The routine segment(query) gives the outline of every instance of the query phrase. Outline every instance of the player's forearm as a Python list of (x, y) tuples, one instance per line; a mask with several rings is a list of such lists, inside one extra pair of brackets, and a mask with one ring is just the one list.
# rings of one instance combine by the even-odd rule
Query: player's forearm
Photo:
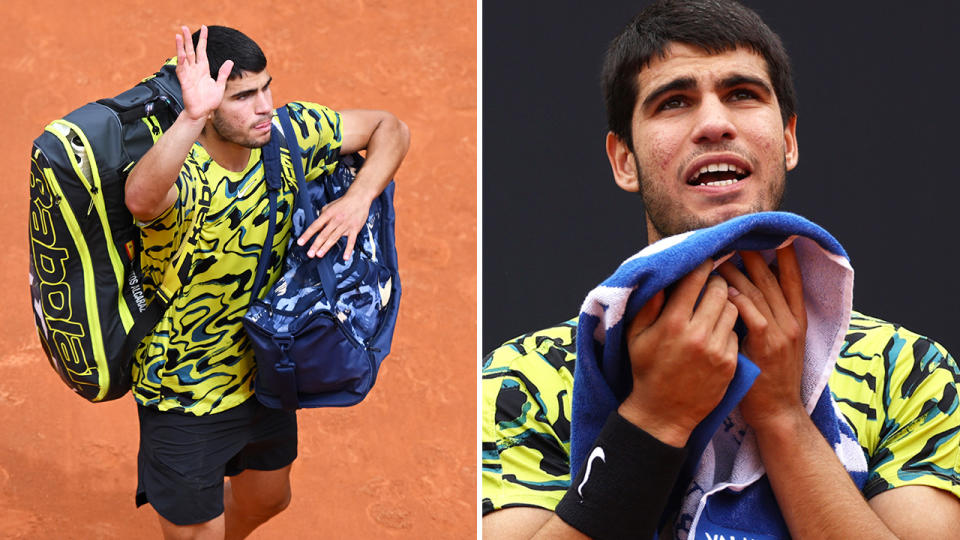
[(347, 192), (352, 196), (361, 197), (369, 203), (373, 201), (387, 186), (398, 169), (409, 147), (410, 141), (410, 135), (408, 127), (393, 115), (387, 115), (376, 127), (371, 135), (366, 148), (366, 159), (354, 182)]
[(569, 540), (584, 540), (590, 537), (567, 524), (552, 512), (541, 508), (527, 507), (514, 507), (500, 510), (486, 515), (482, 520), (482, 539), (487, 540), (525, 540), (546, 539)]
[(533, 536), (531, 540), (548, 540), (552, 539), (563, 540), (582, 540), (589, 539), (590, 537), (571, 526), (554, 514)]
[(606, 539), (619, 538), (653, 538), (670, 494), (675, 484), (686, 456), (686, 450), (666, 444), (631, 423), (617, 413), (611, 413), (607, 419), (584, 463), (555, 509), (555, 514), (545, 510), (505, 508), (484, 517), (484, 538), (580, 539), (590, 537)]
[(762, 459), (781, 511), (793, 537), (798, 538), (896, 538), (873, 511), (855, 485), (829, 445), (807, 415), (799, 411), (789, 416), (773, 421), (757, 430), (757, 440)]
[(174, 185), (190, 149), (200, 134), (205, 124), (205, 119), (195, 120), (182, 113), (173, 124), (142, 157), (130, 172), (125, 187), (125, 204), (135, 218), (144, 221), (152, 219), (159, 215), (171, 205), (176, 195)]

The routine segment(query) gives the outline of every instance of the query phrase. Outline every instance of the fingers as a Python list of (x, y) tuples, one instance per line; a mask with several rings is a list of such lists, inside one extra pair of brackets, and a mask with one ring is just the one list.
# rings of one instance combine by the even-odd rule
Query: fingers
[(188, 27), (184, 25), (175, 37), (177, 52), (178, 66), (186, 65), (191, 66), (197, 64), (205, 65), (208, 61), (206, 51), (206, 46), (208, 34), (208, 28), (204, 25), (201, 26), (196, 48), (194, 48), (193, 39)]
[[(208, 30), (205, 25), (201, 25), (201, 27), (196, 50), (196, 60), (201, 63), (207, 63), (206, 49), (206, 45), (208, 34)], [(192, 44), (192, 37), (191, 39), (191, 46)]]
[(732, 331), (727, 333), (726, 356), (727, 359), (736, 364), (736, 360), (740, 347), (739, 338), (735, 332)]
[(739, 339), (733, 329), (739, 315), (736, 305), (727, 299), (727, 287), (724, 283), (723, 290), (723, 297), (721, 306), (721, 310), (710, 335), (710, 350), (714, 350), (723, 351), (723, 356), (724, 362), (736, 362), (736, 356), (739, 350)]
[(313, 257), (322, 257), (326, 254), (328, 250), (332, 248), (343, 235), (333, 231), (329, 231), (329, 227), (319, 235), (308, 252), (308, 256)]
[[(707, 330), (712, 330), (719, 328), (718, 324), (728, 303), (728, 284), (721, 276), (711, 275), (708, 280), (699, 303), (696, 307), (691, 319), (692, 324), (700, 325)], [(735, 316), (729, 323), (726, 331), (732, 330), (735, 320)]]
[[(317, 243), (325, 239), (324, 230), (330, 217), (321, 212), (320, 216), (312, 223), (307, 228), (301, 236), (297, 240), (298, 245), (302, 246), (307, 244), (316, 234), (317, 236)], [(308, 255), (312, 257), (314, 251), (317, 246), (316, 241), (308, 251)]]
[(712, 259), (707, 259), (687, 275), (677, 282), (677, 286), (671, 295), (670, 301), (664, 311), (664, 315), (668, 317), (676, 317), (685, 321), (689, 320), (692, 316), (696, 303), (713, 267)]
[(737, 308), (728, 299), (728, 284), (720, 275), (711, 275), (713, 264), (712, 260), (707, 260), (680, 281), (672, 293), (663, 310), (663, 319), (668, 332), (685, 332), (694, 342), (699, 341), (698, 350), (705, 352), (710, 351), (721, 354), (725, 359), (729, 359), (728, 350), (730, 337), (737, 319)]
[(303, 246), (313, 238), (313, 243), (308, 251), (308, 256), (312, 257), (316, 256), (322, 257), (343, 237), (348, 238), (343, 255), (344, 260), (350, 260), (358, 235), (365, 225), (369, 210), (369, 201), (356, 197), (351, 197), (349, 192), (343, 196), (326, 205), (321, 209), (320, 216), (312, 223), (298, 240), (298, 244)]
[(739, 315), (736, 305), (725, 296), (720, 316), (717, 318), (714, 330), (714, 335), (724, 335), (733, 332), (733, 329)]
[(297, 240), (298, 245), (304, 246), (315, 236), (314, 240), (307, 252), (308, 257), (323, 257), (329, 249), (333, 247), (341, 237), (348, 236), (348, 248), (343, 256), (345, 260), (349, 259), (357, 233), (349, 233), (342, 224), (336, 225), (331, 223), (333, 213), (322, 213)]
[(804, 305), (802, 275), (793, 245), (777, 250), (779, 278), (773, 273), (759, 253), (755, 252), (744, 252), (740, 253), (749, 276), (745, 275), (730, 262), (723, 263), (717, 270), (732, 287), (730, 299), (736, 305), (745, 324), (752, 330), (764, 328), (769, 324), (776, 324), (783, 328), (792, 327), (791, 321), (799, 322), (801, 329), (805, 328), (806, 314)]
[(650, 326), (655, 322), (660, 313), (665, 301), (665, 294), (663, 290), (659, 291), (643, 305), (631, 322), (628, 328), (628, 338), (637, 335)]
[(731, 262), (727, 261), (718, 267), (718, 271), (730, 285), (728, 292), (730, 302), (736, 307), (739, 316), (752, 334), (759, 335), (765, 332), (768, 326), (775, 319), (769, 307), (762, 294), (747, 277), (734, 266)]
[(779, 282), (789, 309), (796, 319), (805, 327), (806, 315), (804, 300), (802, 277), (794, 245), (794, 244), (777, 250), (777, 256), (779, 272)]
[(355, 243), (357, 235), (355, 232), (352, 232), (347, 235), (347, 244), (345, 250), (343, 254), (343, 260), (348, 261), (352, 255), (353, 250)]
[[(746, 327), (752, 331), (759, 332), (764, 331), (772, 318), (772, 314), (762, 312), (755, 301), (751, 299), (748, 295), (741, 293), (739, 289), (735, 287), (731, 287), (730, 292), (730, 302), (735, 306), (739, 316), (742, 318)], [(765, 307), (765, 303), (761, 304)]]
[[(181, 33), (180, 38), (178, 41), (178, 53), (179, 51), (181, 43), (184, 50), (185, 62), (189, 64), (194, 64), (196, 61), (196, 57), (192, 39), (188, 26), (181, 26)], [(201, 27), (201, 32), (200, 43), (205, 43), (206, 35), (205, 27)]]
[(181, 34), (175, 34), (175, 38), (177, 53), (177, 67), (179, 68), (186, 64), (186, 55), (184, 45), (184, 40)]
[(724, 263), (719, 269), (722, 276), (736, 289), (750, 300), (762, 314), (771, 321), (782, 317), (790, 311), (777, 279), (761, 255), (757, 252), (739, 252), (749, 276), (748, 278), (730, 262)]
[(218, 72), (216, 83), (219, 87), (224, 88), (232, 70), (234, 64), (234, 60), (225, 60), (221, 66)]
[(781, 315), (790, 311), (777, 278), (771, 270), (762, 255), (757, 252), (740, 252), (741, 256), (752, 283), (757, 287), (774, 315)]

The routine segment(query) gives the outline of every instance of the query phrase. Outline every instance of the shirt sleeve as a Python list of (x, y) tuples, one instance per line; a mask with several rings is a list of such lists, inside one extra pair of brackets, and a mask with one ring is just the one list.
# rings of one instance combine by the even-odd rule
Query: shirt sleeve
[(297, 140), (300, 147), (305, 179), (311, 181), (334, 170), (339, 160), (339, 152), (342, 144), (341, 117), (339, 113), (327, 107), (318, 104), (306, 102), (293, 102), (287, 105), (293, 125), (296, 131)]
[(173, 205), (159, 216), (148, 222), (137, 222), (140, 228), (143, 248), (141, 255), (141, 268), (145, 275), (144, 289), (147, 294), (151, 293), (162, 280), (164, 271), (178, 249), (191, 226), (196, 197), (194, 184), (191, 180), (192, 168), (195, 164), (188, 159), (176, 181), (178, 196)]
[(565, 493), (570, 483), (569, 448), (571, 388), (575, 348), (572, 337), (575, 333), (575, 325), (565, 325), (522, 337), (497, 349), (485, 358), (482, 373), (482, 510), (484, 514), (512, 506), (530, 506), (553, 510)]
[(886, 384), (878, 390), (878, 398), (883, 400), (884, 412), (877, 445), (869, 458), (869, 477), (863, 493), (868, 499), (889, 489), (907, 485), (923, 485), (946, 490), (960, 497), (960, 402), (957, 390), (960, 379), (960, 370), (955, 360), (938, 344), (924, 337), (913, 335), (906, 331), (899, 331), (894, 334), (885, 350), (894, 362), (885, 362)]

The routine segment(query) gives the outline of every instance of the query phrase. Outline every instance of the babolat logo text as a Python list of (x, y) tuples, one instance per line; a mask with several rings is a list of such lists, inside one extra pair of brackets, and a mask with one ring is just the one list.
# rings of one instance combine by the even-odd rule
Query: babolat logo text
[[(93, 370), (87, 362), (82, 339), (87, 335), (84, 320), (75, 317), (72, 306), (71, 287), (66, 281), (67, 267), (71, 254), (67, 247), (58, 246), (55, 218), (51, 211), (57, 203), (41, 167), (36, 160), (44, 157), (36, 151), (31, 164), (30, 213), (31, 272), (35, 275), (34, 286), (39, 290), (39, 307), (38, 318), (42, 317), (47, 333), (46, 337), (51, 353), (57, 357), (69, 374), (73, 375), (86, 376)], [(69, 238), (65, 230), (61, 233)]]
[(145, 311), (147, 304), (140, 282), (139, 277), (135, 271), (131, 271), (128, 276), (128, 283), (132, 295), (137, 306), (139, 313)]

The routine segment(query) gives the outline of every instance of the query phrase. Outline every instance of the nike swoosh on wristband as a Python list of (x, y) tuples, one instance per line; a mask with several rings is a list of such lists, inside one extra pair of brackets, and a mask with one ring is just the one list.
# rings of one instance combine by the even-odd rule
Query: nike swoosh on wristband
[(596, 446), (591, 452), (587, 460), (587, 464), (582, 482), (578, 485), (578, 493), (583, 500), (582, 488), (588, 480), (591, 472), (592, 465), (595, 459), (599, 459), (600, 461), (605, 462), (605, 454), (601, 446)]

